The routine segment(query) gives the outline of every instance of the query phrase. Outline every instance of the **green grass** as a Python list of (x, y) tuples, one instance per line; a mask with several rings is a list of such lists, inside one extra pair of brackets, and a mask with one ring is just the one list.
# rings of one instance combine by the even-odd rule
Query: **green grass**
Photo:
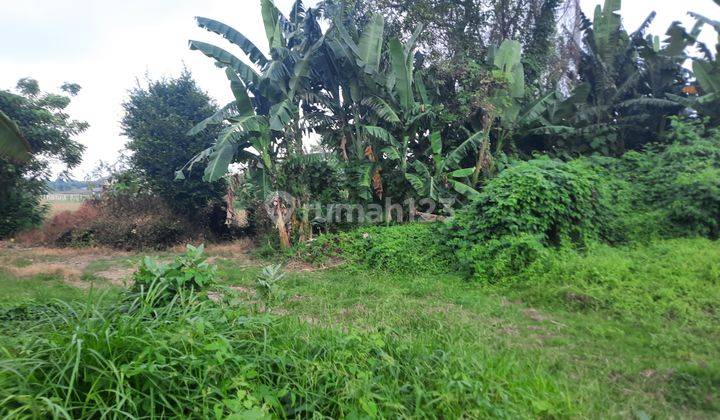
[(6, 307), (29, 302), (47, 302), (55, 299), (66, 300), (72, 300), (80, 298), (84, 295), (79, 289), (66, 284), (61, 276), (55, 275), (42, 274), (30, 277), (20, 278), (16, 277), (0, 268), (0, 303), (0, 307)]
[[(255, 294), (255, 281), (261, 267), (247, 267), (247, 261), (217, 259), (219, 284), (232, 287), (221, 304), (195, 301), (162, 309), (148, 307), (137, 313), (119, 311), (116, 296), (93, 299), (90, 306), (77, 302), (76, 317), (44, 317), (28, 329), (28, 321), (22, 322), (23, 339), (1, 340), (4, 367), (12, 364), (27, 380), (0, 372), (0, 412), (27, 409), (46, 416), (50, 407), (78, 418), (125, 413), (210, 417), (235, 413), (309, 417), (315, 412), (330, 416), (554, 418), (717, 418), (720, 414), (720, 243), (701, 239), (659, 241), (628, 248), (597, 247), (583, 254), (572, 252), (553, 253), (520, 274), (494, 284), (471, 283), (456, 275), (403, 275), (364, 271), (354, 267), (312, 272), (290, 272), (279, 284), (283, 297), (269, 302)], [(35, 302), (80, 299), (77, 291), (70, 293), (53, 279), (42, 296), (30, 291), (43, 279), (21, 280), (0, 277), (6, 302), (27, 298)], [(31, 356), (43, 366), (29, 374), (18, 359)], [(32, 395), (30, 404), (6, 395)]]

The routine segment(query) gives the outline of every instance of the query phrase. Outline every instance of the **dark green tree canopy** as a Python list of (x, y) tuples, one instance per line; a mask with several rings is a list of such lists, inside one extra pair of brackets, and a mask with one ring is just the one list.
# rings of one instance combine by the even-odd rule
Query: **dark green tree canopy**
[(194, 156), (212, 144), (218, 133), (216, 127), (193, 136), (186, 134), (192, 127), (218, 110), (207, 94), (198, 87), (189, 71), (185, 70), (176, 79), (147, 80), (146, 86), (139, 85), (130, 91), (128, 100), (123, 104), (125, 112), (121, 122), (123, 134), (128, 137), (127, 147), (132, 153), (130, 164), (148, 184), (153, 193), (159, 194), (174, 210), (183, 215), (191, 216), (214, 200), (220, 199), (224, 193), (223, 182), (216, 182), (211, 184), (203, 183), (201, 179), (202, 172), (194, 171), (184, 180), (174, 181), (174, 173)]

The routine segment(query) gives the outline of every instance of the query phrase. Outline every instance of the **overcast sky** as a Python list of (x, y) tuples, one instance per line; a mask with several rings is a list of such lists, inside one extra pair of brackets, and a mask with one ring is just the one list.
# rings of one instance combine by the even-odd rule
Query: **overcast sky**
[[(32, 77), (38, 80), (43, 90), (55, 91), (65, 81), (80, 83), (83, 89), (73, 102), (68, 112), (75, 118), (88, 121), (92, 127), (78, 139), (87, 146), (84, 162), (73, 174), (80, 179), (101, 160), (112, 162), (126, 141), (120, 134), (119, 121), (122, 115), (121, 104), (127, 95), (127, 90), (146, 74), (153, 78), (177, 75), (184, 64), (190, 69), (201, 87), (222, 105), (232, 99), (224, 74), (214, 66), (212, 60), (187, 48), (187, 39), (195, 39), (223, 43), (222, 39), (195, 26), (193, 16), (211, 17), (229, 24), (244, 33), (257, 45), (264, 46), (264, 34), (258, 0), (0, 0), (0, 89), (12, 89), (20, 77)], [(662, 35), (673, 20), (681, 20), (689, 26), (692, 21), (686, 14), (691, 10), (717, 17), (718, 9), (712, 0), (625, 0), (622, 13), (626, 27), (633, 31), (653, 9), (657, 9), (659, 16), (650, 31)], [(585, 12), (592, 17), (592, 10), (599, 0), (581, 0)], [(289, 10), (292, 0), (274, 0), (283, 13)], [(713, 41), (711, 31), (703, 33), (708, 43)]]

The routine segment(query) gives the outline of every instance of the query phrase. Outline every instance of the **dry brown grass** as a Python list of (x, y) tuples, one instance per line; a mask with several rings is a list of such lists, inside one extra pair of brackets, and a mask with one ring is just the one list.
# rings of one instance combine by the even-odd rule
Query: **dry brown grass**
[(73, 212), (78, 210), (82, 206), (83, 202), (77, 201), (47, 201), (42, 204), (47, 204), (50, 206), (49, 211), (47, 217), (49, 219), (60, 213), (67, 211)]
[[(253, 247), (253, 242), (249, 239), (245, 238), (231, 242), (216, 244), (206, 244), (205, 249), (208, 255), (234, 259), (243, 258), (248, 258), (248, 254)], [(176, 246), (170, 251), (177, 253), (181, 253), (185, 251), (185, 246)]]
[(42, 263), (37, 263), (26, 267), (7, 267), (6, 270), (16, 277), (32, 277), (42, 275), (48, 275), (61, 277), (64, 281), (79, 281), (83, 271), (74, 267), (70, 267), (64, 264)]
[(344, 265), (345, 261), (341, 259), (337, 258), (331, 258), (323, 263), (318, 265), (315, 265), (305, 261), (295, 258), (293, 258), (285, 265), (285, 269), (290, 271), (301, 272), (312, 272), (333, 269)]
[[(82, 279), (83, 275), (91, 263), (100, 260), (113, 260), (119, 257), (125, 257), (133, 254), (106, 248), (77, 248), (22, 247), (9, 242), (0, 243), (0, 267), (19, 279), (32, 277), (41, 275), (56, 276), (68, 285), (84, 289), (90, 288), (93, 283)], [(121, 267), (113, 267), (94, 275), (106, 279), (108, 284), (119, 286), (125, 285), (132, 275), (132, 269)], [(24, 266), (20, 264), (29, 264)]]
[(132, 255), (130, 252), (120, 251), (110, 248), (95, 247), (77, 248), (58, 248), (38, 246), (36, 247), (29, 247), (13, 245), (6, 242), (4, 245), (0, 245), (0, 249), (4, 248), (14, 254), (27, 254), (28, 256), (47, 257), (69, 257), (67, 258), (82, 256), (111, 257), (122, 257)]
[[(91, 281), (86, 281), (82, 278), (84, 271), (87, 266), (94, 259), (87, 259), (88, 254), (70, 259), (63, 263), (36, 262), (31, 265), (24, 267), (5, 267), (4, 269), (12, 275), (20, 279), (33, 277), (42, 275), (59, 277), (65, 284), (85, 290), (90, 288), (94, 283)], [(114, 268), (95, 273), (95, 275), (104, 279), (110, 284), (116, 286), (126, 286), (129, 282), (135, 270), (131, 268)]]
[(107, 270), (94, 273), (96, 276), (101, 277), (107, 280), (111, 284), (118, 286), (125, 286), (129, 285), (132, 281), (133, 274), (136, 272), (136, 268), (115, 268)]
[[(93, 282), (82, 280), (83, 274), (88, 273), (104, 280), (101, 284), (119, 286), (126, 286), (132, 282), (132, 276), (135, 271), (135, 267), (122, 266), (120, 260), (142, 254), (99, 247), (77, 248), (60, 248), (41, 246), (25, 246), (16, 242), (5, 241), (0, 243), (0, 268), (19, 278), (31, 277), (41, 275), (57, 276), (67, 284), (83, 289), (89, 288)], [(250, 261), (249, 252), (253, 246), (252, 241), (246, 239), (233, 242), (218, 244), (208, 244), (206, 248), (207, 254), (211, 257), (207, 260), (212, 263), (219, 259), (229, 259), (237, 261)], [(170, 255), (164, 255), (158, 260), (163, 263), (172, 261), (174, 254), (185, 253), (185, 246), (177, 246), (170, 250)], [(109, 267), (93, 273), (88, 272), (88, 266), (97, 261), (109, 262)]]

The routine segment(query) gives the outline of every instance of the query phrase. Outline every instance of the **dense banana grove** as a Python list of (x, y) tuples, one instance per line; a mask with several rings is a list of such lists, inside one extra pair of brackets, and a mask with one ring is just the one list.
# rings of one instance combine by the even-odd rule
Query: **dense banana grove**
[[(215, 60), (217, 66), (224, 69), (235, 99), (187, 134), (194, 134), (216, 123), (225, 127), (215, 143), (177, 172), (178, 178), (198, 163), (207, 161), (205, 180), (213, 181), (225, 176), (231, 163), (242, 163), (245, 179), (262, 196), (278, 188), (280, 166), (294, 159), (323, 159), (342, 167), (349, 180), (347, 195), (356, 200), (370, 201), (388, 196), (399, 198), (414, 194), (425, 198), (452, 193), (461, 199), (475, 196), (484, 179), (493, 174), (508, 154), (540, 152), (570, 155), (588, 153), (617, 155), (657, 139), (669, 124), (666, 117), (691, 112), (716, 124), (720, 121), (720, 64), (716, 55), (696, 38), (705, 25), (713, 26), (720, 34), (720, 23), (696, 14), (697, 24), (689, 30), (673, 23), (665, 40), (644, 34), (655, 16), (655, 12), (632, 34), (623, 29), (620, 14), (621, 0), (608, 0), (596, 10), (592, 21), (582, 16), (582, 48), (578, 66), (579, 82), (568, 92), (529, 92), (525, 87), (521, 44), (511, 39), (490, 50), (483, 72), (484, 95), (480, 112), (465, 123), (466, 137), (446, 139), (442, 99), (431, 75), (425, 70), (423, 53), (416, 48), (417, 38), (424, 28), (419, 24), (411, 38), (401, 39), (387, 35), (383, 17), (376, 14), (361, 28), (341, 12), (330, 15), (327, 7), (305, 8), (301, 0), (296, 1), (289, 16), (284, 16), (270, 0), (260, 0), (270, 56), (240, 32), (214, 19), (196, 18), (199, 26), (225, 38), (237, 47), (243, 56), (204, 42), (190, 40), (190, 47)], [(322, 153), (305, 153), (302, 140), (313, 134), (320, 139)], [(699, 49), (701, 56), (688, 55), (693, 46)], [(683, 65), (692, 59), (692, 71)]]

